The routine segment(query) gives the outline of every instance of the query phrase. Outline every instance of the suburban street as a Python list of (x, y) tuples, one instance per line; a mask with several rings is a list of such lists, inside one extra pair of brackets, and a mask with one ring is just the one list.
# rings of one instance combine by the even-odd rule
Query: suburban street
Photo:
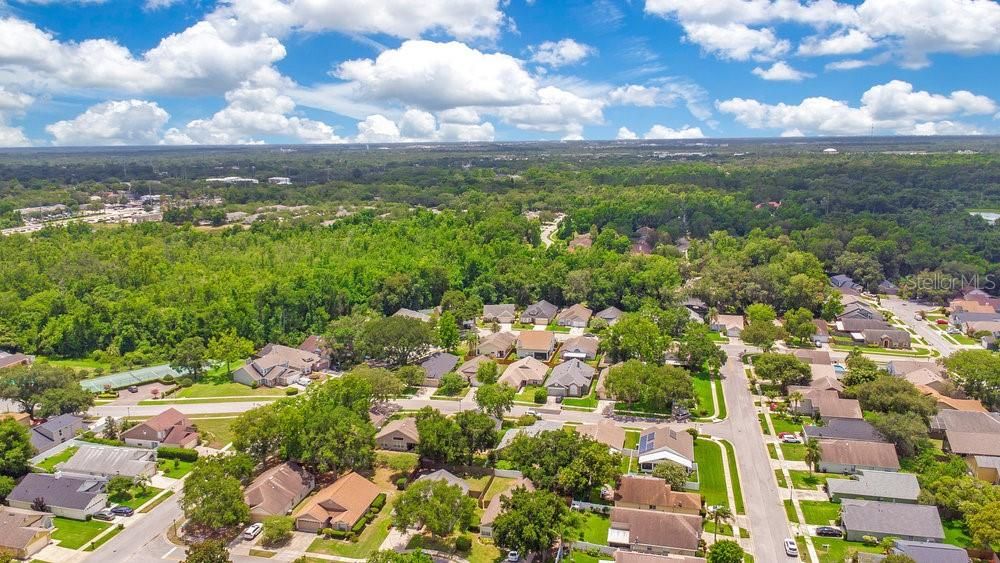
[(930, 309), (929, 306), (893, 297), (883, 297), (881, 301), (881, 306), (890, 311), (901, 321), (911, 328), (929, 343), (932, 348), (936, 349), (941, 353), (941, 357), (946, 357), (961, 348), (949, 342), (943, 337), (941, 332), (928, 327), (925, 323), (914, 319), (917, 311)]

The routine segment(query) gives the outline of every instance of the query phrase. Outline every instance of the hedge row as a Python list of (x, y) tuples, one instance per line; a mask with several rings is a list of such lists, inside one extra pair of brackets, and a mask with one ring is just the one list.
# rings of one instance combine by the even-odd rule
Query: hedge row
[(164, 446), (162, 446), (157, 449), (157, 456), (162, 459), (177, 459), (182, 461), (193, 462), (198, 461), (199, 454), (196, 450), (183, 448)]

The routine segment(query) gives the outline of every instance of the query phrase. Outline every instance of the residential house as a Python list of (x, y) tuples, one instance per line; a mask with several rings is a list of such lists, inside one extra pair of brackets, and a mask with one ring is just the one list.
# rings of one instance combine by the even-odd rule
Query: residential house
[(870, 346), (876, 346), (888, 349), (909, 349), (911, 344), (911, 336), (908, 331), (899, 329), (866, 329), (862, 331), (864, 343)]
[(813, 439), (821, 439), (844, 440), (872, 442), (885, 442), (884, 438), (869, 422), (859, 418), (831, 418), (826, 420), (824, 425), (820, 426), (814, 425), (804, 425), (803, 434), (806, 440)]
[(979, 400), (973, 399), (952, 397), (941, 393), (936, 389), (926, 385), (920, 384), (914, 386), (924, 395), (934, 399), (938, 410), (955, 410), (986, 413), (988, 411), (985, 407)]
[(891, 326), (884, 321), (873, 319), (847, 318), (849, 319), (838, 320), (835, 325), (837, 331), (843, 333), (848, 333), (856, 340), (863, 340), (863, 331), (868, 329), (881, 330), (893, 330)]
[(432, 319), (430, 314), (421, 311), (417, 311), (406, 308), (401, 308), (391, 315), (394, 316), (409, 318), (429, 323)]
[(288, 386), (300, 378), (310, 376), (315, 371), (323, 369), (324, 364), (328, 366), (328, 360), (324, 361), (320, 356), (311, 352), (276, 344), (268, 344), (253, 358), (245, 365), (236, 370), (233, 375), (233, 381), (250, 386), (258, 385), (268, 387)]
[(576, 328), (586, 328), (588, 325), (593, 314), (592, 310), (581, 304), (575, 304), (559, 312), (556, 317), (556, 323), (560, 326), (564, 326)]
[(593, 243), (591, 235), (588, 233), (582, 233), (584, 234), (579, 234), (569, 241), (568, 246), (568, 251), (573, 252), (581, 248), (591, 248)]
[(47, 513), (0, 506), (0, 554), (18, 559), (29, 559), (51, 542), (51, 533), (53, 529), (52, 515)]
[(295, 462), (284, 462), (265, 471), (255, 478), (244, 492), (244, 500), (250, 508), (251, 519), (255, 522), (260, 522), (269, 517), (288, 515), (304, 499), (311, 493), (315, 486), (315, 478), (311, 473)]
[(900, 377), (917, 370), (926, 369), (930, 370), (942, 376), (947, 372), (941, 365), (933, 361), (919, 360), (891, 360), (886, 365), (886, 370), (892, 375)]
[(21, 353), (12, 353), (0, 350), (0, 369), (9, 368), (19, 366), (26, 366), (31, 364), (33, 359), (32, 357)]
[(504, 324), (512, 323), (517, 319), (516, 312), (516, 306), (513, 304), (497, 304), (493, 305), (483, 305), (483, 321), (487, 323), (494, 322)]
[(906, 373), (899, 376), (916, 386), (924, 386), (930, 388), (939, 393), (946, 394), (951, 393), (955, 391), (955, 385), (947, 379), (946, 374), (943, 370), (937, 370), (925, 368), (920, 368)]
[(830, 365), (832, 368), (832, 361), (829, 352), (821, 350), (799, 349), (795, 349), (791, 352), (795, 357), (811, 365)]
[(578, 336), (569, 339), (564, 342), (560, 350), (560, 356), (564, 359), (571, 359), (594, 360), (597, 354), (599, 343), (597, 337), (587, 336)]
[(324, 338), (318, 335), (310, 335), (299, 345), (298, 349), (318, 356), (320, 360), (315, 369), (320, 370), (330, 368), (330, 350)]
[(508, 365), (499, 378), (498, 382), (507, 384), (518, 389), (523, 386), (532, 385), (540, 386), (544, 382), (546, 374), (549, 369), (547, 365), (533, 357), (529, 356), (520, 359)]
[(122, 433), (121, 437), (125, 444), (133, 447), (155, 449), (162, 445), (172, 447), (193, 448), (198, 444), (199, 436), (196, 428), (186, 416), (173, 408), (169, 408), (154, 417), (139, 423)]
[(673, 491), (668, 483), (662, 479), (657, 477), (640, 475), (626, 475), (621, 477), (619, 484), (614, 497), (615, 507), (648, 510), (697, 515), (701, 511), (702, 499), (701, 494)]
[(553, 333), (549, 331), (536, 331), (526, 330), (520, 332), (517, 338), (516, 345), (516, 353), (519, 358), (532, 357), (538, 360), (545, 361), (549, 361), (554, 353), (556, 345), (556, 341)]
[(506, 490), (494, 496), (490, 501), (480, 518), (479, 531), (481, 537), (492, 537), (492, 527), (496, 517), (501, 514), (503, 500), (510, 498), (516, 489), (522, 488), (528, 491), (534, 491), (535, 487), (531, 481), (525, 477), (521, 477), (513, 482)]
[(821, 456), (817, 465), (820, 472), (849, 474), (868, 469), (886, 471), (898, 471), (900, 467), (894, 445), (887, 443), (847, 440), (824, 440), (819, 441)]
[(0, 421), (11, 420), (25, 427), (31, 428), (31, 417), (28, 413), (14, 412), (8, 412), (6, 413), (0, 413)]
[(885, 317), (866, 302), (862, 301), (857, 301), (844, 305), (844, 311), (835, 318), (839, 321), (847, 319), (860, 319), (884, 321)]
[(701, 534), (702, 520), (701, 515), (684, 514), (614, 507), (609, 518), (611, 522), (607, 542), (609, 546), (626, 548), (634, 551), (657, 554), (696, 555)]
[(70, 458), (59, 466), (59, 471), (64, 474), (85, 477), (94, 477), (106, 479), (116, 476), (125, 476), (133, 479), (142, 476), (151, 477), (157, 473), (157, 454), (155, 450), (136, 448), (86, 444), (81, 446)]
[(325, 528), (337, 530), (350, 530), (366, 513), (380, 493), (379, 487), (354, 471), (339, 478), (332, 484), (322, 489), (306, 501), (293, 515), (296, 529), (303, 532), (316, 533)]
[(827, 491), (830, 499), (835, 502), (845, 499), (857, 499), (916, 504), (921, 489), (915, 475), (908, 473), (867, 470), (861, 470), (858, 474), (850, 479), (827, 479)]
[(516, 427), (509, 430), (502, 436), (500, 441), (495, 449), (499, 451), (508, 446), (518, 435), (535, 436), (543, 432), (558, 431), (563, 431), (564, 425), (561, 421), (555, 421), (537, 420), (532, 425), (525, 427)]
[(436, 352), (421, 362), (420, 366), (425, 372), (424, 386), (437, 387), (440, 383), (441, 379), (445, 374), (454, 371), (460, 357), (446, 352)]
[(618, 452), (623, 451), (626, 435), (626, 431), (611, 419), (603, 418), (599, 422), (592, 424), (582, 424), (575, 427), (578, 434), (589, 437), (600, 443), (601, 443)]
[(405, 452), (414, 450), (419, 443), (419, 434), (416, 423), (416, 419), (412, 417), (405, 417), (388, 422), (375, 436), (375, 440), (378, 448), (386, 450), (399, 451)]
[(681, 430), (676, 430), (666, 425), (649, 427), (641, 433), (637, 449), (639, 456), (638, 460), (639, 468), (645, 472), (651, 472), (657, 464), (667, 462), (673, 463), (691, 471), (694, 467), (694, 439), (688, 432)]
[(709, 307), (705, 301), (699, 298), (691, 296), (689, 296), (681, 303), (684, 307), (696, 313), (701, 316), (707, 314)]
[(844, 387), (841, 381), (834, 376), (824, 375), (823, 376), (815, 377), (809, 382), (808, 389), (819, 390), (831, 390), (839, 393), (843, 391)]
[(966, 325), (971, 322), (1000, 321), (1000, 313), (994, 312), (987, 312), (981, 313), (961, 311), (957, 312), (953, 312), (949, 318), (951, 325), (961, 330)]
[(614, 306), (610, 306), (598, 312), (595, 316), (605, 321), (610, 326), (615, 325), (624, 313), (622, 310)]
[(70, 414), (63, 414), (50, 419), (43, 423), (35, 426), (31, 430), (30, 440), (36, 452), (43, 453), (62, 443), (69, 441), (85, 429), (84, 418)]
[(810, 363), (809, 365), (811, 376), (813, 381), (820, 379), (837, 379), (837, 374), (835, 369), (832, 364), (826, 363)]
[(946, 432), (976, 433), (996, 435), (996, 439), (1000, 440), (1000, 414), (961, 411), (955, 410), (945, 410), (937, 413), (930, 421), (930, 434), (932, 438), (943, 439)]
[(738, 338), (745, 327), (744, 317), (741, 315), (718, 314), (714, 322), (710, 324), (710, 330), (724, 332), (729, 337)]
[(581, 397), (587, 394), (596, 371), (594, 367), (578, 359), (572, 359), (555, 366), (545, 384), (550, 396), (563, 397)]
[(891, 281), (887, 280), (883, 280), (877, 287), (877, 293), (885, 295), (897, 295), (899, 292), (899, 287)]
[(862, 418), (862, 413), (860, 405), (856, 399), (841, 399), (837, 390), (825, 389), (802, 386), (788, 386), (789, 395), (795, 392), (801, 394), (802, 398), (797, 404), (793, 405), (791, 410), (796, 413), (811, 416), (818, 414), (824, 418)]
[(978, 479), (994, 484), (1000, 484), (1000, 456), (987, 456), (974, 455), (966, 457), (966, 462), (973, 475)]
[(992, 296), (980, 289), (971, 289), (964, 292), (962, 296), (964, 300), (974, 301), (992, 306), (996, 310), (1000, 310), (1000, 299)]
[(905, 540), (925, 542), (941, 542), (944, 538), (943, 527), (936, 507), (931, 505), (907, 504), (851, 499), (842, 500), (841, 519), (847, 541), (862, 541), (865, 535), (879, 539), (889, 537)]
[(61, 474), (29, 473), (23, 477), (7, 498), (7, 504), (14, 508), (32, 510), (36, 500), (41, 499), (46, 511), (61, 517), (77, 520), (86, 520), (93, 514), (107, 506), (107, 495), (105, 491), (105, 481), (101, 479), (83, 478)]
[(821, 345), (829, 343), (830, 341), (829, 327), (826, 321), (822, 319), (815, 319), (811, 322), (816, 326), (816, 331), (810, 338), (814, 345)]
[(493, 358), (483, 355), (478, 355), (460, 365), (456, 370), (458, 374), (468, 381), (471, 386), (478, 387), (480, 383), (477, 377), (478, 370), (481, 364), (488, 361), (493, 361)]
[(856, 283), (851, 277), (843, 274), (830, 276), (830, 282), (831, 286), (841, 289), (848, 289), (856, 292), (860, 292), (864, 289), (860, 284)]
[(459, 487), (465, 495), (469, 493), (470, 487), (468, 483), (463, 479), (444, 469), (440, 469), (423, 475), (416, 480), (421, 481), (421, 480), (436, 481), (443, 481), (450, 485)]
[(893, 548), (893, 554), (908, 556), (916, 563), (969, 563), (970, 559), (967, 551), (963, 548), (948, 544), (929, 542), (900, 540), (896, 539)]
[(974, 456), (1000, 457), (1000, 438), (997, 434), (985, 432), (964, 432), (948, 430), (945, 434), (943, 446), (944, 450), (963, 457)]
[(982, 335), (986, 335), (995, 337), (1000, 334), (1000, 320), (993, 321), (967, 321), (961, 328), (962, 332), (970, 336)]
[(993, 313), (997, 310), (990, 304), (974, 300), (959, 298), (950, 301), (948, 308), (952, 313), (962, 312), (973, 313)]
[(521, 315), (520, 320), (522, 324), (532, 324), (547, 325), (555, 319), (558, 311), (558, 307), (544, 300), (542, 300), (525, 308)]
[(614, 552), (614, 563), (706, 563), (706, 559), (701, 557), (671, 554), (665, 555), (658, 555), (647, 553), (641, 553), (619, 549)]
[(513, 350), (518, 338), (517, 335), (511, 332), (497, 332), (489, 335), (481, 339), (477, 347), (477, 353), (499, 359), (505, 358)]

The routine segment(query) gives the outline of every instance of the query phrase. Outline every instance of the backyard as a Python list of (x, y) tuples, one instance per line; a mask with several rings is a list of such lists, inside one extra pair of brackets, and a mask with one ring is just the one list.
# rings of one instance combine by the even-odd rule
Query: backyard
[(69, 519), (57, 516), (53, 518), (53, 524), (55, 528), (52, 534), (52, 539), (58, 541), (60, 547), (71, 549), (78, 549), (84, 546), (100, 533), (112, 525), (108, 523), (95, 520), (81, 521)]
[(610, 527), (610, 520), (608, 516), (591, 512), (581, 513), (583, 520), (580, 530), (582, 541), (589, 543), (601, 545), (607, 545), (607, 538)]
[(71, 446), (56, 454), (51, 456), (36, 464), (37, 467), (48, 473), (55, 473), (55, 466), (69, 460), (76, 452), (79, 448), (75, 446)]

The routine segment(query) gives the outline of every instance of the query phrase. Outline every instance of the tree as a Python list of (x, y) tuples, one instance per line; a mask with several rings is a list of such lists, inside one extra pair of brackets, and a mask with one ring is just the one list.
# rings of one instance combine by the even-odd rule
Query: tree
[(466, 446), (470, 454), (491, 449), (495, 447), (499, 441), (496, 419), (485, 413), (472, 410), (458, 412), (454, 417), (454, 421), (458, 426), (465, 441)]
[(439, 345), (446, 350), (450, 351), (454, 351), (460, 340), (460, 334), (458, 324), (454, 314), (449, 311), (445, 311), (438, 320), (437, 329), (437, 340)]
[(882, 436), (886, 440), (894, 444), (899, 455), (903, 457), (909, 457), (915, 454), (918, 447), (926, 442), (929, 438), (928, 425), (919, 414), (910, 412), (901, 413), (895, 412), (876, 414), (871, 421), (874, 427)]
[(847, 394), (857, 399), (863, 410), (868, 411), (906, 413), (915, 413), (921, 416), (925, 421), (936, 413), (936, 404), (933, 398), (925, 396), (911, 383), (904, 379), (887, 375), (883, 375), (874, 380), (847, 388)]
[(636, 360), (630, 360), (611, 369), (606, 378), (605, 387), (610, 396), (618, 400), (622, 400), (631, 405), (639, 401), (647, 408), (659, 412), (666, 412), (676, 402), (694, 398), (693, 382), (688, 372), (675, 366), (664, 366), (648, 365)]
[(109, 479), (106, 485), (106, 490), (109, 498), (117, 502), (122, 502), (132, 498), (131, 491), (134, 484), (133, 480), (129, 477), (121, 475), (115, 475)]
[(736, 541), (730, 540), (715, 541), (708, 549), (707, 559), (708, 563), (741, 563), (744, 561), (745, 553), (742, 547)]
[(921, 503), (936, 505), (944, 518), (953, 519), (959, 519), (985, 505), (994, 502), (1000, 502), (1000, 487), (994, 485), (970, 475), (961, 474), (951, 475), (931, 475), (925, 472), (920, 476), (922, 488)]
[(787, 338), (784, 328), (773, 323), (773, 321), (763, 322), (757, 322), (751, 322), (740, 332), (740, 339), (747, 343), (761, 348), (765, 353), (771, 351), (777, 341)]
[(652, 472), (652, 476), (664, 479), (670, 486), (672, 491), (682, 491), (688, 479), (688, 475), (685, 469), (678, 465), (673, 463), (659, 463), (654, 468)]
[(29, 472), (30, 466), (29, 462), (34, 454), (34, 448), (31, 443), (28, 429), (10, 418), (0, 420), (0, 475), (17, 478)]
[(854, 348), (848, 355), (846, 360), (847, 372), (843, 379), (844, 385), (848, 387), (854, 386), (873, 381), (879, 378), (883, 373), (875, 362), (864, 356), (858, 348)]
[(714, 522), (714, 532), (713, 541), (717, 539), (718, 532), (721, 525), (730, 522), (734, 519), (734, 515), (730, 509), (726, 506), (721, 506), (721, 505), (714, 508), (709, 515), (709, 518)]
[(186, 374), (195, 379), (197, 379), (201, 377), (207, 365), (207, 357), (208, 351), (201, 336), (192, 336), (184, 339), (178, 343), (171, 355), (170, 362), (171, 367), (178, 371)]
[(528, 491), (523, 488), (516, 488), (509, 497), (501, 498), (501, 512), (493, 522), (493, 537), (496, 544), (507, 550), (515, 550), (521, 553), (539, 553), (543, 562), (547, 552), (559, 536), (565, 521), (572, 516), (566, 502), (555, 494), (544, 490)]
[(471, 458), (471, 454), (468, 443), (463, 435), (462, 430), (455, 421), (446, 417), (436, 410), (429, 407), (425, 407), (417, 413), (416, 422), (420, 439), (417, 449), (421, 456), (436, 462), (454, 464), (462, 463)]
[(367, 563), (433, 563), (433, 558), (418, 549), (412, 552), (406, 552), (402, 553), (391, 550), (381, 550), (374, 553), (368, 557)]
[(329, 351), (332, 365), (341, 367), (354, 365), (360, 361), (360, 355), (362, 344), (362, 335), (363, 329), (375, 316), (369, 312), (358, 311), (349, 315), (338, 317), (329, 323), (323, 337), (323, 342)]
[(978, 399), (992, 410), (1000, 408), (1000, 355), (988, 350), (962, 350), (954, 353), (943, 361), (944, 366), (952, 372), (954, 378), (962, 387), (968, 395)]
[(683, 332), (678, 350), (678, 358), (688, 367), (693, 370), (706, 369), (712, 372), (717, 372), (726, 361), (726, 354), (712, 339), (708, 326), (702, 323), (692, 322), (687, 324)]
[(878, 546), (882, 550), (884, 555), (890, 555), (894, 549), (897, 538), (890, 536), (885, 536), (879, 540)]
[(777, 313), (772, 305), (761, 303), (755, 303), (746, 307), (744, 311), (748, 324), (757, 323), (773, 323), (777, 318)]
[(266, 546), (275, 546), (283, 544), (291, 537), (291, 533), (294, 527), (294, 519), (287, 516), (272, 516), (264, 519), (263, 524), (264, 528), (262, 534), (261, 543)]
[(4, 370), (4, 377), (0, 379), (0, 399), (7, 399), (17, 404), (23, 412), (33, 416), (35, 407), (45, 392), (53, 389), (80, 388), (74, 372), (70, 368), (57, 367), (43, 362), (39, 362), (28, 366), (18, 366)]
[(504, 414), (510, 411), (513, 406), (516, 390), (511, 386), (504, 383), (498, 384), (485, 384), (476, 389), (475, 396), (475, 401), (481, 410), (497, 419), (502, 419)]
[(476, 508), (473, 499), (467, 496), (461, 488), (446, 481), (425, 479), (416, 481), (408, 487), (396, 501), (393, 514), (393, 526), (401, 530), (415, 526), (425, 528), (433, 534), (440, 537), (447, 536), (456, 530), (463, 531), (469, 527)]
[(232, 375), (231, 364), (243, 361), (252, 355), (255, 350), (254, 344), (251, 340), (238, 336), (234, 329), (228, 331), (220, 334), (210, 339), (207, 350), (208, 357), (225, 362), (227, 375)]
[(373, 358), (386, 361), (393, 365), (399, 366), (407, 364), (410, 360), (425, 353), (430, 347), (433, 339), (429, 324), (419, 320), (402, 316), (391, 316), (370, 321), (364, 325), (360, 335), (363, 349)]
[(801, 307), (797, 309), (787, 311), (784, 316), (784, 325), (789, 334), (799, 340), (802, 344), (817, 333), (817, 327), (813, 322), (813, 313), (808, 309)]
[(822, 450), (819, 442), (814, 438), (810, 438), (805, 445), (805, 453), (804, 460), (809, 469), (810, 475), (812, 475), (817, 465), (822, 460)]
[(562, 431), (546, 431), (533, 436), (519, 434), (502, 452), (502, 457), (519, 469), (538, 486), (571, 495), (584, 494), (597, 484), (615, 483), (621, 474), (620, 455), (610, 452), (608, 448), (586, 436)]
[(185, 558), (184, 563), (231, 563), (228, 551), (225, 544), (222, 540), (204, 540), (188, 547), (185, 553)]
[(183, 496), (179, 504), (193, 525), (213, 530), (237, 527), (250, 521), (249, 508), (243, 498), (240, 470), (234, 461), (218, 456), (198, 459), (183, 484)]
[(762, 379), (766, 379), (780, 386), (783, 390), (790, 385), (804, 384), (811, 379), (811, 371), (808, 365), (793, 355), (773, 353), (765, 353), (756, 357), (753, 362), (754, 370), (757, 376)]
[(1000, 540), (1000, 501), (996, 501), (985, 505), (966, 516), (966, 520), (970, 534), (975, 542), (985, 548), (997, 545)]
[(477, 381), (481, 384), (493, 384), (497, 382), (499, 375), (499, 369), (497, 363), (492, 360), (486, 360), (479, 364), (477, 368), (476, 377)]
[(395, 373), (398, 378), (404, 382), (407, 386), (412, 387), (418, 386), (424, 383), (426, 373), (420, 366), (406, 365), (397, 369)]
[(356, 367), (343, 377), (356, 377), (365, 381), (371, 389), (372, 400), (376, 403), (384, 403), (403, 394), (406, 388), (406, 383), (395, 373), (383, 368), (373, 368), (366, 365), (361, 365)]
[(94, 404), (94, 394), (77, 385), (49, 389), (43, 392), (38, 398), (38, 403), (36, 407), (36, 413), (39, 417), (46, 418), (57, 416), (63, 414), (69, 414), (85, 412)]
[(828, 322), (832, 322), (838, 316), (844, 312), (844, 307), (841, 296), (839, 292), (831, 292), (823, 303), (821, 310), (821, 317)]
[(639, 314), (624, 314), (617, 323), (608, 329), (605, 341), (609, 354), (614, 362), (636, 359), (651, 363), (662, 363), (667, 340), (656, 323), (646, 317)]
[(802, 393), (798, 391), (795, 391), (788, 394), (788, 403), (792, 406), (793, 410), (797, 410), (798, 406), (800, 406), (802, 401), (804, 397)]
[(881, 560), (881, 563), (917, 563), (913, 558), (909, 556), (904, 554), (900, 554), (890, 553), (885, 558)]
[(457, 394), (467, 387), (468, 383), (466, 379), (454, 372), (448, 372), (442, 376), (439, 383), (438, 392), (444, 395), (453, 396)]
[(116, 418), (109, 416), (105, 418), (105, 425), (103, 431), (103, 437), (108, 440), (118, 440), (120, 435), (120, 427)]
[(13, 478), (5, 475), (0, 475), (0, 502), (5, 502), (8, 495), (12, 492), (16, 485), (16, 483)]

